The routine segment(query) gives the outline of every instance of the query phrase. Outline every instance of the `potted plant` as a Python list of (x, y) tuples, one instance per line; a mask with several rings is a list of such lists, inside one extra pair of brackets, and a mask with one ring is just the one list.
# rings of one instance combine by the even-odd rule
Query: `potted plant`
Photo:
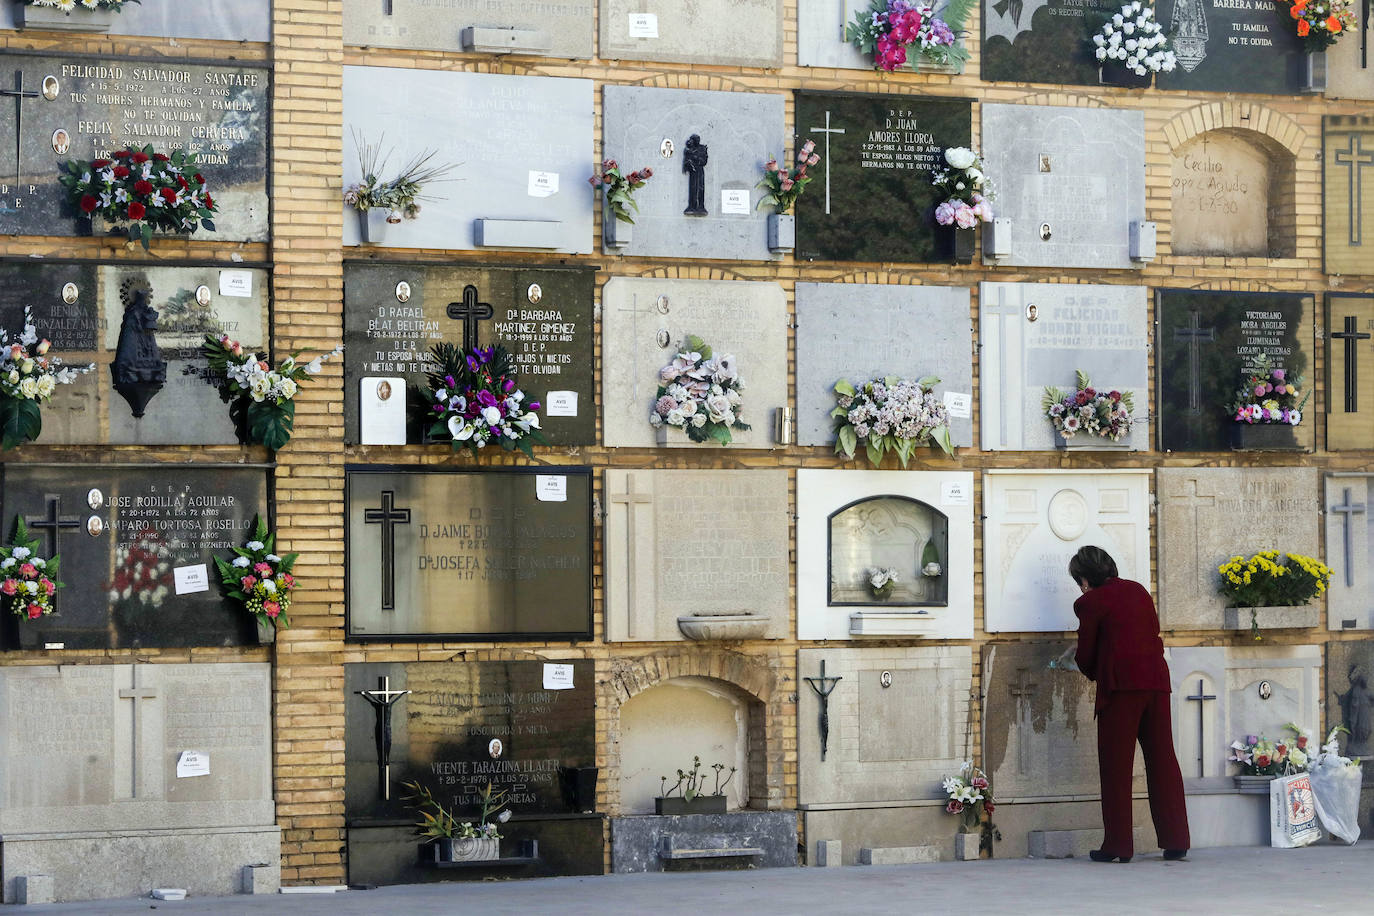
[(953, 455), (948, 409), (932, 388), (941, 380), (931, 375), (915, 381), (890, 376), (866, 382), (857, 387), (842, 378), (834, 386), (838, 404), (830, 414), (837, 422), (835, 452), (851, 460), (861, 444), (870, 463), (878, 468), (888, 452), (895, 453), (904, 469), (916, 448), (938, 446), (948, 455)]
[(1354, 29), (1358, 35), (1358, 22), (1351, 0), (1288, 0), (1290, 16), (1295, 22), (1296, 34), (1302, 39), (1306, 53), (1301, 78), (1302, 88), (1308, 92), (1322, 92), (1326, 87), (1326, 67), (1325, 52), (1327, 48), (1333, 46), (1346, 31)]
[(958, 71), (968, 56), (967, 50), (957, 43), (968, 17), (976, 5), (975, 0), (951, 0), (942, 11), (942, 17), (935, 15), (932, 5), (908, 0), (872, 0), (868, 9), (857, 12), (853, 21), (846, 26), (845, 36), (863, 55), (872, 57), (875, 69), (891, 72), (905, 66), (915, 71), (924, 66)]
[(886, 601), (892, 596), (898, 579), (898, 574), (896, 568), (874, 567), (866, 570), (867, 586), (872, 596), (879, 601)]
[(989, 781), (985, 773), (970, 761), (965, 761), (958, 775), (944, 778), (942, 785), (947, 797), (946, 812), (960, 817), (959, 832), (956, 837), (956, 860), (977, 860), (984, 849), (991, 855), (993, 841), (1002, 839), (993, 824), (992, 817), (996, 807)]
[(768, 248), (775, 253), (791, 252), (795, 246), (795, 217), (789, 212), (812, 179), (806, 173), (807, 168), (819, 163), (819, 155), (814, 152), (815, 141), (807, 140), (797, 154), (797, 165), (791, 170), (779, 166), (776, 159), (770, 158), (765, 167), (765, 174), (756, 186), (766, 188), (766, 194), (760, 200), (757, 206), (772, 205), (775, 211), (768, 216)]
[(1280, 562), (1278, 550), (1263, 550), (1248, 558), (1233, 556), (1217, 568), (1220, 576), (1219, 592), (1227, 598), (1226, 627), (1230, 630), (1244, 627), (1241, 611), (1249, 609), (1249, 629), (1255, 640), (1261, 640), (1260, 628), (1297, 628), (1317, 626), (1317, 608), (1296, 615), (1290, 608), (1309, 605), (1313, 598), (1325, 591), (1333, 570), (1313, 558), (1290, 553)]
[(106, 32), (112, 24), (114, 15), (121, 12), (126, 3), (139, 3), (141, 0), (20, 0), (15, 9), (16, 26), (21, 29), (25, 28), (62, 31)]
[(26, 620), (34, 620), (53, 613), (55, 609), (53, 601), (55, 594), (63, 585), (58, 579), (60, 562), (57, 555), (47, 559), (37, 556), (38, 540), (30, 536), (21, 515), (15, 517), (14, 537), (9, 545), (0, 547), (0, 603), (6, 611)]
[(1046, 386), (1041, 402), (1042, 410), (1055, 429), (1058, 448), (1129, 448), (1128, 438), (1132, 422), (1133, 393), (1114, 390), (1105, 392), (1092, 387), (1090, 378), (1080, 370), (1075, 370), (1077, 388), (1070, 393), (1053, 386)]
[(301, 383), (320, 372), (324, 362), (343, 351), (342, 345), (303, 364), (297, 360), (302, 351), (295, 351), (273, 370), (263, 354), (261, 358), (224, 334), (218, 338), (207, 334), (202, 345), (202, 352), (208, 360), (210, 375), (225, 387), (230, 404), (230, 411), (241, 441), (266, 445), (272, 451), (278, 451), (288, 443), (293, 431), (295, 409), (294, 400)]
[(534, 444), (548, 444), (540, 430), (537, 412), (541, 405), (536, 401), (525, 402), (525, 395), (515, 382), (514, 365), (509, 353), (501, 346), (464, 350), (448, 343), (440, 343), (431, 348), (438, 369), (427, 376), (430, 403), (429, 414), (434, 423), (429, 433), (433, 440), (448, 438), (454, 451), (467, 447), (474, 457), (488, 443), (498, 443), (506, 452), (518, 449), (532, 459)]
[(280, 556), (274, 553), (275, 537), (260, 516), (254, 516), (253, 537), (242, 547), (232, 548), (236, 558), (230, 561), (215, 557), (215, 563), (227, 596), (244, 604), (244, 608), (256, 618), (260, 643), (274, 642), (275, 630), (290, 628), (288, 613), (296, 581), (291, 572), (299, 553)]
[(155, 151), (151, 144), (140, 148), (126, 148), (94, 160), (73, 160), (62, 163), (59, 178), (73, 204), (92, 222), (92, 231), (98, 235), (104, 221), (121, 224), (130, 243), (139, 242), (148, 251), (153, 232), (175, 235), (193, 234), (199, 229), (216, 231), (211, 218), (218, 208), (209, 192), (204, 176), (195, 170), (196, 154), (177, 149), (169, 155)]
[(602, 190), (603, 210), (603, 240), (607, 247), (620, 248), (628, 246), (632, 240), (632, 227), (634, 223), (631, 211), (638, 212), (637, 204), (633, 198), (633, 193), (644, 185), (653, 175), (653, 169), (648, 167), (624, 175), (616, 161), (609, 158), (602, 162), (602, 172), (591, 176), (588, 181), (593, 187)]
[(726, 797), (723, 792), (737, 771), (737, 767), (729, 767), (726, 775), (726, 766), (722, 763), (711, 764), (706, 770), (714, 772), (714, 785), (710, 794), (705, 794), (705, 784), (711, 773), (703, 771), (700, 756), (694, 756), (692, 767), (686, 771), (680, 769), (676, 771), (677, 779), (672, 787), (667, 786), (667, 777), (661, 777), (661, 795), (655, 799), (655, 814), (663, 815), (722, 814), (726, 811)]
[(438, 150), (424, 150), (412, 157), (395, 176), (386, 177), (384, 173), (392, 151), (383, 149), (384, 133), (375, 144), (368, 143), (360, 132), (353, 130), (352, 137), (359, 159), (359, 170), (362, 180), (347, 187), (343, 194), (344, 203), (358, 212), (359, 238), (363, 244), (376, 244), (383, 241), (387, 226), (418, 218), (421, 210), (418, 201), (436, 199), (423, 193), (426, 186), (454, 179), (446, 177), (459, 165), (450, 163), (436, 164), (432, 162)]
[(1269, 782), (1276, 776), (1304, 772), (1309, 764), (1311, 738), (1295, 724), (1289, 722), (1284, 728), (1294, 734), (1290, 737), (1274, 740), (1255, 735), (1248, 735), (1230, 745), (1231, 755), (1227, 760), (1240, 764), (1241, 773), (1233, 775), (1233, 782), (1240, 791), (1247, 794), (1267, 794)]
[(1173, 71), (1179, 63), (1162, 26), (1156, 19), (1153, 4), (1132, 0), (1111, 16), (1091, 38), (1093, 55), (1099, 63), (1099, 79), (1102, 84), (1130, 88), (1143, 88), (1149, 86), (1156, 73)]
[(660, 370), (655, 402), (649, 417), (650, 424), (657, 432), (659, 445), (667, 444), (680, 436), (695, 443), (717, 443), (723, 447), (732, 442), (732, 430), (750, 430), (750, 426), (743, 421), (742, 396), (744, 381), (738, 373), (735, 357), (729, 354), (715, 356), (710, 346), (696, 335), (689, 335), (671, 363)]
[(78, 376), (94, 370), (94, 364), (79, 368), (65, 367), (60, 358), (48, 355), (52, 343), (45, 339), (39, 339), (31, 308), (26, 305), (24, 313), (24, 330), (11, 340), (7, 332), (0, 332), (0, 449), (8, 450), (38, 438), (42, 428), (41, 405), (49, 400), (58, 385), (69, 384)]
[(427, 788), (416, 781), (409, 781), (402, 784), (414, 794), (406, 797), (415, 800), (414, 808), (419, 812), (421, 819), (416, 825), (416, 834), (428, 841), (421, 846), (422, 853), (432, 854), (433, 861), (442, 863), (491, 861), (499, 858), (500, 835), (497, 824), (506, 822), (511, 817), (506, 790), (494, 790), (490, 780), (481, 794), (482, 808), (477, 822), (459, 821), (454, 812), (444, 807)]
[(949, 248), (956, 263), (971, 263), (976, 248), (975, 232), (979, 222), (990, 222), (993, 218), (991, 203), (995, 196), (991, 180), (986, 175), (981, 161), (976, 152), (968, 148), (957, 147), (944, 150), (945, 166), (937, 169), (932, 177), (932, 184), (943, 199), (934, 209), (935, 222), (947, 231)]
[(1266, 354), (1255, 360), (1255, 368), (1246, 373), (1245, 383), (1238, 389), (1229, 409), (1232, 415), (1232, 448), (1236, 450), (1297, 450), (1302, 448), (1292, 430), (1301, 423), (1310, 391), (1299, 398), (1300, 375), (1289, 377), (1285, 369), (1272, 367)]

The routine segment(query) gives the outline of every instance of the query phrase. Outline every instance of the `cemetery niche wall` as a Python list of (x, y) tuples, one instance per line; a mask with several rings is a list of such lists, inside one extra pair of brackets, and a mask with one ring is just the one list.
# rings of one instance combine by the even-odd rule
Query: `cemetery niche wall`
[(1325, 350), (1326, 410), (1326, 448), (1331, 451), (1374, 448), (1374, 294), (1350, 294), (1329, 292), (1326, 296)]
[(1336, 115), (1323, 117), (1323, 220), (1324, 270), (1330, 274), (1374, 275), (1374, 115)]
[[(873, 56), (865, 55), (846, 38), (847, 25), (855, 20), (856, 15), (871, 11), (871, 3), (866, 0), (801, 0), (797, 4), (797, 53), (799, 66), (871, 71), (875, 69)], [(955, 73), (963, 71), (963, 63), (946, 65), (936, 64), (911, 52), (903, 69), (922, 72)], [(945, 18), (948, 2), (932, 3), (937, 18)], [(956, 48), (964, 46), (963, 34), (956, 33)]]
[(1333, 572), (1326, 593), (1328, 613), (1327, 627), (1331, 630), (1374, 629), (1374, 583), (1370, 580), (1374, 567), (1374, 474), (1357, 472), (1326, 473), (1324, 480), (1324, 499), (1326, 562)]
[(590, 0), (571, 0), (533, 5), (511, 0), (485, 0), (480, 4), (417, 2), (413, 0), (393, 0), (381, 4), (368, 0), (345, 0), (343, 7), (344, 44), (376, 48), (426, 49), (453, 52), (502, 53), (576, 59), (593, 57), (593, 27), (595, 4)]
[(1171, 184), (1171, 253), (1176, 256), (1285, 258), (1296, 256), (1297, 230), (1294, 154), (1268, 136), (1255, 131), (1221, 128), (1199, 134), (1173, 150)]
[[(596, 813), (595, 679), (593, 661), (556, 659), (535, 661), (466, 661), (344, 664), (345, 710), (345, 810), (350, 884), (378, 884), (570, 874), (600, 874), (603, 870), (602, 815)], [(461, 821), (481, 822), (482, 796), (489, 789), (505, 801), (511, 817), (496, 827), (501, 837), (496, 858), (454, 863), (437, 863), (433, 846), (416, 836), (417, 798), (406, 782), (418, 784)]]
[[(1329, 642), (1326, 647), (1326, 704), (1328, 729), (1338, 724), (1345, 726), (1349, 731), (1336, 736), (1344, 756), (1362, 758), (1363, 782), (1367, 794), (1374, 774), (1374, 728), (1370, 713), (1374, 703), (1374, 682), (1370, 679), (1374, 668), (1374, 640), (1362, 640)], [(1372, 813), (1362, 800), (1359, 822), (1362, 831), (1367, 828)]]

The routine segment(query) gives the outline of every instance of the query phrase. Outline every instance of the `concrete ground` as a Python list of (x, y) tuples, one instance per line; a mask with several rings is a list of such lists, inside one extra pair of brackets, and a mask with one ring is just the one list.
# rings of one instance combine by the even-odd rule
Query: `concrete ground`
[(1037, 913), (1145, 914), (1150, 913), (1222, 914), (1304, 912), (1374, 914), (1374, 842), (1352, 847), (1324, 845), (1292, 850), (1261, 848), (1219, 848), (1196, 850), (1187, 861), (1164, 863), (1157, 850), (1126, 865), (1094, 863), (1086, 859), (1046, 860), (1016, 859), (906, 866), (776, 869), (411, 885), (317, 895), (202, 898), (173, 902), (144, 899), (32, 906), (15, 912), (78, 914), (232, 914), (277, 913), (340, 916), (418, 916), (437, 914), (596, 916), (624, 913), (687, 914), (691, 916), (785, 914), (804, 916), (880, 913), (1028, 914)]

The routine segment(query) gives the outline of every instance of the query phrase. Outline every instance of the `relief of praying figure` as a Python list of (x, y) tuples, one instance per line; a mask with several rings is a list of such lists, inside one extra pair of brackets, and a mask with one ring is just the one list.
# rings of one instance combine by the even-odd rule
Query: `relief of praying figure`
[(1371, 714), (1374, 710), (1374, 693), (1371, 689), (1367, 673), (1362, 665), (1351, 665), (1348, 677), (1350, 689), (1339, 698), (1342, 709), (1344, 724), (1349, 730), (1344, 755), (1354, 757), (1367, 757), (1374, 753), (1374, 748), (1370, 741), (1374, 728)]
[(159, 313), (148, 304), (148, 292), (140, 289), (134, 291), (123, 315), (114, 361), (111, 365), (114, 389), (127, 400), (136, 419), (142, 417), (149, 401), (165, 385), (167, 364), (160, 352), (155, 335)]
[(1204, 0), (1177, 0), (1172, 12), (1171, 21), (1171, 39), (1179, 65), (1186, 71), (1191, 72), (1206, 58), (1206, 47), (1209, 37), (1209, 31), (1204, 8)]
[(699, 134), (692, 134), (688, 139), (683, 150), (683, 171), (688, 174), (688, 206), (684, 211), (684, 215), (700, 216), (709, 214), (704, 205), (705, 195), (705, 169), (708, 159), (708, 147), (700, 142)]

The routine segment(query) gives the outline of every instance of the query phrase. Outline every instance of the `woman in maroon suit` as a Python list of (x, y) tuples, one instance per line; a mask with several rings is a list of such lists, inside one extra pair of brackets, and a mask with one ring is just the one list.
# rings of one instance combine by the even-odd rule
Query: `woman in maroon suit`
[(1131, 782), (1137, 740), (1143, 751), (1151, 813), (1165, 860), (1183, 859), (1190, 845), (1182, 777), (1173, 746), (1169, 694), (1171, 689), (1155, 607), (1147, 590), (1137, 582), (1121, 579), (1112, 557), (1100, 548), (1086, 546), (1070, 560), (1069, 572), (1083, 592), (1073, 607), (1079, 620), (1076, 662), (1081, 671), (1097, 684), (1095, 704), (1104, 834), (1102, 849), (1090, 851), (1093, 862), (1130, 861), (1133, 851)]

